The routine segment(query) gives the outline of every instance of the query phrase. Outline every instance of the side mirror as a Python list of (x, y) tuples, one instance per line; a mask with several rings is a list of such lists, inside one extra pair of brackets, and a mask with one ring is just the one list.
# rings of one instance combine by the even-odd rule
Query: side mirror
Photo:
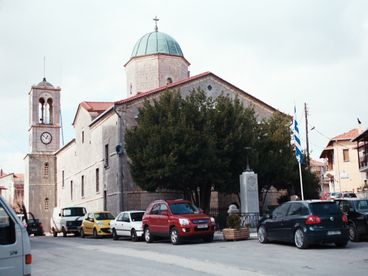
[(164, 216), (168, 216), (168, 211), (161, 211), (161, 215)]

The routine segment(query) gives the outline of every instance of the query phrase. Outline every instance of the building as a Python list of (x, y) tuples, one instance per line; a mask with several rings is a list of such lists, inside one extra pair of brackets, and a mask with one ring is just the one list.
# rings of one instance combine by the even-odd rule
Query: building
[(349, 191), (356, 192), (361, 185), (361, 176), (359, 170), (358, 154), (357, 152), (356, 143), (351, 141), (354, 138), (359, 135), (360, 131), (357, 127), (345, 133), (339, 135), (331, 139), (324, 150), (323, 150), (319, 158), (327, 158), (327, 170), (324, 176), (328, 178), (330, 192), (342, 192)]
[(362, 180), (361, 185), (362, 186), (358, 188), (358, 191), (364, 191), (364, 192), (368, 191), (368, 129), (367, 129), (352, 140), (352, 142), (356, 142), (356, 146), (358, 153), (358, 158), (359, 170), (361, 173)]
[(55, 87), (44, 78), (40, 83), (32, 86), (29, 94), (29, 127), (28, 131), (29, 135), (29, 152), (25, 157), (24, 196), (24, 201), (26, 209), (31, 212), (42, 222), (44, 229), (48, 229), (53, 207), (56, 206), (56, 157), (54, 153), (60, 148), (60, 94), (61, 88)]
[[(163, 92), (169, 90), (179, 91), (183, 97), (195, 89), (200, 88), (214, 98), (222, 94), (233, 98), (238, 97), (246, 107), (253, 107), (259, 120), (270, 117), (276, 109), (209, 71), (190, 77), (189, 65), (177, 41), (170, 36), (158, 31), (157, 24), (155, 30), (141, 37), (134, 46), (131, 57), (125, 65), (127, 80), (128, 97), (119, 101), (111, 102), (98, 102), (84, 101), (79, 104), (73, 122), (76, 137), (60, 149), (58, 140), (60, 127), (58, 114), (60, 110), (60, 88), (55, 88), (45, 80), (30, 90), (30, 152), (26, 157), (26, 179), (25, 200), (31, 211), (48, 227), (51, 214), (51, 207), (84, 206), (88, 211), (109, 210), (116, 214), (122, 210), (133, 209), (145, 209), (151, 201), (160, 198), (174, 199), (182, 197), (182, 193), (175, 191), (159, 191), (155, 193), (144, 191), (134, 183), (129, 168), (129, 159), (124, 150), (124, 138), (126, 130), (134, 126), (139, 115), (139, 109), (146, 100), (151, 101), (160, 97)], [(232, 200), (219, 194), (214, 201), (219, 205), (226, 205), (225, 200)]]
[(5, 199), (15, 210), (19, 210), (19, 207), (22, 206), (23, 202), (24, 190), (23, 192), (24, 186), (24, 175), (20, 173), (4, 173), (3, 170), (0, 170), (0, 195), (2, 195)]
[(319, 180), (320, 188), (321, 192), (328, 192), (330, 191), (329, 182), (329, 178), (325, 176), (326, 170), (327, 172), (327, 167), (328, 161), (325, 159), (322, 159), (318, 160), (310, 160), (310, 169), (312, 173), (316, 175)]

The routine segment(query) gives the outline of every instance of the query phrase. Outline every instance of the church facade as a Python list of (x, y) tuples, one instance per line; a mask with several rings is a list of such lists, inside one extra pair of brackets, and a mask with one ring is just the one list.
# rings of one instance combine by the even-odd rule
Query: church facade
[[(165, 198), (170, 199), (183, 197), (181, 193), (173, 191), (166, 191), (151, 193), (144, 191), (133, 182), (129, 167), (129, 158), (124, 150), (124, 138), (126, 130), (135, 126), (139, 113), (139, 109), (146, 100), (151, 101), (160, 97), (164, 91), (177, 90), (184, 97), (194, 90), (199, 88), (206, 92), (208, 96), (215, 98), (222, 94), (232, 98), (238, 97), (243, 103), (245, 107), (253, 107), (259, 120), (269, 117), (277, 110), (273, 107), (247, 93), (211, 72), (206, 72), (190, 77), (189, 69), (190, 63), (186, 60), (178, 43), (170, 36), (157, 30), (157, 26), (155, 30), (141, 37), (134, 46), (130, 60), (125, 65), (127, 80), (127, 89), (128, 97), (117, 102), (83, 102), (79, 104), (73, 123), (75, 131), (75, 138), (60, 149), (56, 148), (49, 156), (49, 151), (41, 151), (49, 163), (54, 165), (55, 179), (55, 206), (61, 207), (72, 206), (81, 206), (86, 207), (88, 211), (109, 210), (116, 214), (123, 210), (138, 209), (145, 210), (147, 206), (152, 200)], [(29, 154), (27, 158), (29, 159), (34, 156)], [(41, 141), (36, 142), (41, 142), (40, 147), (44, 148)], [(41, 152), (35, 151), (36, 156)]]

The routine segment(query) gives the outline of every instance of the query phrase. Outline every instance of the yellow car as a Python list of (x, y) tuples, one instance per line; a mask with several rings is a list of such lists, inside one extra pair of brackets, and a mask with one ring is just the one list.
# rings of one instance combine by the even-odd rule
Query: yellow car
[(100, 211), (102, 212), (97, 212), (87, 213), (84, 218), (80, 229), (80, 236), (83, 238), (88, 235), (92, 235), (95, 239), (96, 238), (100, 236), (111, 236), (112, 234), (110, 228), (110, 221), (114, 219), (115, 217), (110, 213), (112, 212), (104, 211)]

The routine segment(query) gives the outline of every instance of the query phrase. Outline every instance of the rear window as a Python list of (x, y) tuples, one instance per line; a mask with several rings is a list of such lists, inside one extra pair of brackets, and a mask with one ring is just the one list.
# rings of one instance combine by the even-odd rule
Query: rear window
[(131, 219), (133, 222), (138, 221), (142, 221), (142, 218), (144, 214), (144, 212), (134, 212), (136, 213), (131, 213), (131, 215), (130, 213)]
[(314, 203), (310, 204), (310, 208), (312, 212), (312, 214), (318, 216), (335, 215), (340, 212), (340, 210), (335, 202), (320, 202), (318, 203)]

